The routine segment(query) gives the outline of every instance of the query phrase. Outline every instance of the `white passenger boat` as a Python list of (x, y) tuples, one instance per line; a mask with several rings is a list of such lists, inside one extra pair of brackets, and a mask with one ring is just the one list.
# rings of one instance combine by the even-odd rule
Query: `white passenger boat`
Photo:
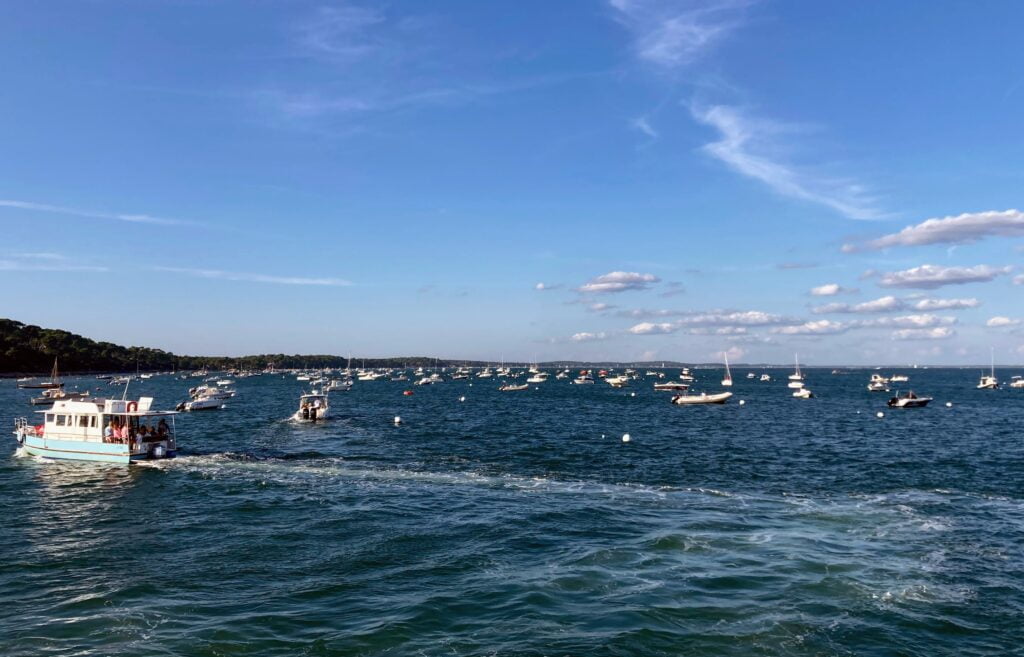
[(292, 419), (301, 422), (309, 422), (313, 423), (329, 418), (329, 403), (327, 395), (316, 391), (313, 391), (309, 393), (301, 395), (299, 409), (293, 414)]
[(15, 424), (15, 436), (27, 454), (54, 459), (92, 461), (127, 464), (138, 461), (169, 458), (175, 456), (177, 450), (174, 423), (174, 411), (151, 411), (153, 397), (143, 397), (136, 401), (123, 400), (57, 401), (51, 409), (42, 411), (44, 422), (38, 425), (31, 425), (26, 418), (19, 418)]
[(683, 405), (714, 404), (724, 404), (734, 394), (727, 391), (726, 392), (710, 394), (703, 392), (698, 395), (683, 394), (675, 396), (671, 399), (672, 404)]

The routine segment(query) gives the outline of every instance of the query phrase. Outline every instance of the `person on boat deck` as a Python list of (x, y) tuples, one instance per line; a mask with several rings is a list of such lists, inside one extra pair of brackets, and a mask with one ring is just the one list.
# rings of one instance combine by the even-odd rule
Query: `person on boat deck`
[(157, 435), (162, 438), (166, 437), (169, 433), (169, 427), (165, 419), (161, 418), (157, 426)]
[(107, 424), (104, 429), (103, 436), (104, 442), (108, 443), (113, 442), (114, 436), (114, 429), (112, 424)]
[(139, 442), (145, 442), (149, 434), (149, 429), (147, 425), (140, 425), (137, 435)]

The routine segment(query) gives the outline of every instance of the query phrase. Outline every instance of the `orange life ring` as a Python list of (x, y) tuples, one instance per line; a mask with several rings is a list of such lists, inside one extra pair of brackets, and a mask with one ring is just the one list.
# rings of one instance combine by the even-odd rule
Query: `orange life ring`
[(133, 401), (132, 401), (127, 404), (126, 409), (128, 413), (134, 412), (138, 410), (138, 406), (137, 402)]

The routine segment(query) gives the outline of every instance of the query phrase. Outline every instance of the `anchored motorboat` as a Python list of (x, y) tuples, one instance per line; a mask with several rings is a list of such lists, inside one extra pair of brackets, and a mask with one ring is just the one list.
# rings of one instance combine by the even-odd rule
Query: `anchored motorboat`
[(809, 399), (814, 397), (814, 395), (810, 389), (801, 387), (803, 388), (796, 390), (792, 393), (793, 398), (804, 399)]
[(685, 391), (689, 389), (689, 384), (681, 382), (671, 381), (669, 382), (652, 384), (655, 391)]
[(15, 421), (15, 436), (27, 454), (53, 459), (94, 461), (126, 464), (137, 461), (170, 458), (176, 455), (174, 411), (151, 411), (153, 397), (142, 397), (137, 400), (104, 400), (74, 401), (58, 400), (51, 409), (37, 412), (44, 414), (44, 424), (31, 425), (25, 417)]
[(613, 387), (617, 388), (621, 388), (627, 386), (629, 382), (629, 378), (623, 374), (618, 376), (610, 376), (605, 378), (604, 381)]
[(41, 396), (32, 398), (29, 403), (36, 406), (49, 405), (59, 400), (81, 400), (90, 398), (90, 392), (67, 391), (62, 388), (49, 388), (44, 390)]
[(527, 383), (543, 383), (547, 381), (550, 375), (546, 372), (536, 372), (527, 379)]
[(979, 389), (997, 389), (999, 386), (999, 382), (994, 373), (994, 351), (992, 351), (992, 357), (990, 374), (986, 375), (983, 373), (976, 388)]
[(672, 404), (683, 405), (712, 404), (724, 404), (734, 393), (726, 391), (726, 392), (710, 394), (703, 392), (698, 395), (682, 394), (674, 396), (671, 400)]
[(326, 419), (329, 415), (329, 404), (327, 395), (313, 390), (312, 392), (301, 395), (299, 409), (293, 414), (292, 419), (296, 421), (305, 422), (315, 422)]
[(887, 401), (887, 405), (891, 408), (907, 408), (924, 407), (933, 399), (930, 397), (921, 397), (917, 395), (911, 390), (906, 393), (899, 393), (894, 397)]
[(1009, 385), (1010, 388), (1024, 388), (1024, 377), (1020, 376), (1012, 376)]
[(529, 385), (524, 383), (525, 384), (506, 384), (499, 387), (499, 391), (518, 391), (527, 390), (529, 387)]

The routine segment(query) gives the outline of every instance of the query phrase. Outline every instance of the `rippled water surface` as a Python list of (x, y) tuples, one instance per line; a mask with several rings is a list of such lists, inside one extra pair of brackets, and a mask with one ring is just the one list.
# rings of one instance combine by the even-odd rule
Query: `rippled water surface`
[[(182, 457), (152, 466), (108, 466), (19, 458), (14, 440), (0, 442), (0, 655), (1023, 655), (1024, 651), (1024, 390), (974, 391), (977, 371), (934, 369), (909, 371), (914, 390), (937, 398), (928, 409), (885, 410), (886, 395), (865, 392), (869, 370), (840, 375), (811, 370), (809, 384), (817, 399), (793, 400), (780, 370), (771, 384), (737, 378), (734, 400), (722, 407), (675, 407), (646, 380), (623, 390), (555, 381), (519, 393), (498, 393), (496, 381), (450, 382), (402, 395), (406, 383), (366, 382), (332, 396), (333, 420), (310, 427), (288, 422), (303, 384), (277, 375), (238, 380), (238, 396), (223, 410), (178, 417)], [(132, 385), (132, 394), (152, 394), (160, 407), (172, 407), (195, 382), (162, 377)], [(31, 413), (26, 392), (0, 380), (0, 427)], [(699, 380), (718, 381), (721, 372), (697, 371)]]

